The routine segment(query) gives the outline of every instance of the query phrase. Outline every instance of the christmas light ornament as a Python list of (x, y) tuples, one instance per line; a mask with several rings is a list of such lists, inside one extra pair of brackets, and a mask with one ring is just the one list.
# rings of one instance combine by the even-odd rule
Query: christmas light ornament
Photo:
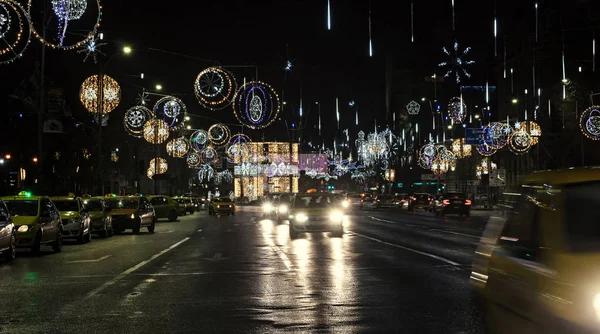
[(414, 101), (411, 101), (407, 104), (406, 109), (409, 115), (415, 115), (419, 114), (420, 108), (421, 107), (419, 103), (413, 100)]
[(208, 136), (208, 132), (204, 130), (195, 130), (190, 137), (190, 141), (193, 149), (199, 152), (200, 151), (205, 148), (208, 143), (209, 139)]
[(467, 144), (465, 138), (458, 138), (460, 139), (455, 139), (452, 144), (452, 152), (460, 159), (469, 157), (472, 153), (472, 146)]
[(147, 108), (143, 106), (134, 106), (126, 111), (124, 117), (124, 126), (127, 132), (131, 135), (135, 137), (139, 138), (143, 137), (143, 133), (144, 125), (147, 121), (153, 118), (152, 112)]
[(11, 63), (22, 57), (30, 42), (32, 33), (30, 17), (23, 7), (18, 2), (11, 0), (0, 0), (0, 65)]
[(528, 132), (521, 130), (517, 130), (510, 135), (508, 140), (509, 148), (513, 153), (518, 154), (524, 154), (530, 149), (532, 145), (532, 141), (531, 137)]
[(527, 132), (531, 136), (532, 144), (532, 145), (536, 145), (539, 141), (539, 136), (540, 138), (542, 134), (542, 130), (539, 124), (533, 121), (526, 121), (522, 123), (520, 123), (518, 127), (516, 122), (515, 125), (515, 129), (520, 129)]
[(600, 106), (593, 106), (588, 108), (581, 114), (579, 122), (580, 129), (583, 135), (587, 138), (593, 140), (600, 140)]
[(268, 127), (278, 116), (280, 109), (280, 103), (278, 95), (270, 85), (259, 81), (252, 81), (243, 85), (238, 91), (233, 104), (234, 113), (238, 121), (242, 124), (253, 129), (260, 129)]
[(187, 111), (186, 105), (179, 98), (171, 96), (165, 96), (157, 101), (154, 107), (154, 113), (156, 118), (161, 119), (168, 125), (169, 129), (174, 130), (182, 128), (185, 124), (185, 118)]
[(512, 134), (513, 130), (509, 124), (498, 122), (493, 122), (484, 128), (484, 136), (483, 136), (485, 144), (496, 150), (502, 149), (503, 147), (507, 145), (509, 137)]
[[(51, 41), (41, 36), (35, 26), (35, 19), (32, 25), (32, 33), (39, 41), (52, 48), (64, 50), (70, 50), (81, 47), (93, 39), (100, 24), (102, 12), (102, 7), (99, 0), (51, 0), (51, 4), (55, 15), (54, 20), (58, 29), (56, 39)], [(35, 7), (33, 4), (35, 0), (28, 0), (27, 12), (30, 14), (35, 13), (42, 13), (41, 6), (42, 1), (35, 1)], [(48, 24), (40, 17), (38, 25)], [(82, 37), (81, 30), (90, 32), (84, 35), (83, 39), (75, 40)], [(95, 4), (92, 9), (88, 4), (88, 1)], [(74, 26), (73, 21), (82, 23)], [(69, 33), (69, 28), (74, 31), (77, 33)], [(94, 22), (90, 30), (89, 24)]]
[[(152, 159), (149, 164), (149, 170), (152, 170), (155, 175), (162, 174), (166, 173), (168, 169), (168, 165), (167, 160), (161, 157), (157, 157)], [(158, 165), (155, 164), (158, 162)]]
[(492, 156), (492, 155), (496, 153), (497, 150), (492, 147), (484, 142), (485, 143), (480, 144), (475, 147), (478, 153), (483, 156), (486, 157)]
[(212, 110), (221, 110), (229, 106), (234, 100), (237, 90), (237, 84), (235, 78), (231, 72), (221, 67), (209, 67), (198, 74), (194, 84), (194, 92), (199, 102), (205, 107)]
[(97, 36), (95, 36), (86, 43), (79, 48), (81, 49), (76, 52), (81, 53), (85, 53), (85, 57), (83, 61), (85, 63), (90, 56), (92, 56), (94, 63), (97, 64), (97, 55), (100, 54), (104, 56), (106, 56), (106, 54), (99, 50), (98, 47), (103, 46), (108, 44), (106, 43), (100, 43), (98, 42), (99, 40)]
[(192, 152), (187, 155), (186, 161), (188, 165), (188, 167), (193, 168), (195, 168), (199, 166), (201, 162), (201, 159), (199, 153), (195, 152)]
[(204, 183), (208, 182), (213, 179), (214, 175), (214, 171), (213, 167), (207, 164), (203, 164), (199, 166), (198, 177), (200, 183)]
[(451, 59), (448, 61), (441, 62), (438, 66), (446, 69), (445, 77), (450, 77), (454, 73), (455, 78), (458, 85), (460, 83), (463, 76), (469, 78), (472, 76), (467, 70), (468, 65), (472, 65), (476, 62), (472, 60), (466, 60), (465, 58), (471, 49), (470, 47), (465, 48), (462, 52), (459, 49), (459, 45), (456, 40), (453, 45), (452, 51), (450, 51), (444, 47), (442, 49), (445, 54)]
[(227, 126), (223, 124), (218, 123), (211, 126), (208, 131), (208, 140), (216, 146), (220, 146), (228, 142), (230, 135), (230, 131)]
[(200, 156), (201, 163), (204, 164), (213, 164), (219, 158), (218, 153), (213, 147), (210, 146), (206, 148), (199, 152)]
[[(80, 100), (87, 110), (92, 113), (99, 113), (105, 115), (113, 111), (118, 105), (120, 103), (121, 91), (119, 84), (111, 77), (107, 75), (103, 75), (103, 79), (100, 83), (100, 75), (93, 75), (84, 80), (80, 89)], [(102, 110), (100, 110), (99, 102), (100, 86), (102, 86)]]
[(187, 139), (183, 137), (179, 137), (171, 140), (166, 144), (166, 150), (168, 155), (177, 158), (182, 158), (189, 152), (191, 144)]
[(144, 139), (148, 142), (152, 144), (161, 144), (165, 142), (169, 137), (169, 127), (164, 121), (160, 119), (155, 118), (148, 121), (144, 124), (143, 133)]
[(448, 113), (449, 117), (457, 123), (462, 123), (466, 119), (467, 113), (467, 108), (460, 97), (454, 97), (449, 101), (448, 108)]

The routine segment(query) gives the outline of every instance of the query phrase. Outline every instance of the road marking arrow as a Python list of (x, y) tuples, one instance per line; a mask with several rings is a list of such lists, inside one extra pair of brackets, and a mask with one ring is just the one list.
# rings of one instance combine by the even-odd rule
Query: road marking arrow
[(99, 262), (106, 259), (111, 257), (113, 255), (107, 255), (100, 258), (91, 260), (82, 260), (68, 261), (65, 263), (92, 263)]
[(223, 258), (222, 253), (215, 253), (213, 257), (211, 258), (203, 258), (206, 260), (213, 262), (219, 262), (221, 261), (230, 259), (230, 257), (224, 257)]

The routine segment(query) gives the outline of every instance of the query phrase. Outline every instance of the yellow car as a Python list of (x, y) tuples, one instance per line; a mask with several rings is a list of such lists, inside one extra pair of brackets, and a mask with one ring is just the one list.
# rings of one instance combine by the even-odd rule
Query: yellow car
[(156, 218), (167, 218), (171, 222), (176, 221), (179, 216), (185, 214), (184, 209), (186, 208), (169, 196), (157, 195), (153, 195), (148, 197), (149, 200), (154, 208), (155, 212)]
[(151, 234), (155, 231), (156, 219), (154, 208), (148, 199), (142, 196), (119, 196), (115, 197), (107, 197), (106, 202), (111, 211), (112, 219), (112, 226), (116, 234), (119, 233), (126, 229), (131, 229), (134, 234), (139, 234), (142, 227), (146, 227)]
[(55, 252), (61, 252), (63, 242), (62, 233), (62, 221), (59, 212), (50, 199), (44, 196), (35, 196), (27, 192), (22, 192), (15, 196), (5, 196), (1, 198), (7, 206), (17, 230), (16, 237), (16, 243), (18, 248), (31, 248), (32, 253), (38, 254), (42, 245), (47, 245), (51, 246)]
[(76, 239), (79, 244), (91, 242), (92, 238), (91, 220), (88, 212), (84, 207), (82, 199), (77, 197), (64, 196), (60, 197), (50, 197), (50, 199), (59, 211), (63, 225), (62, 235), (64, 239)]
[(470, 279), (486, 310), (486, 317), (495, 332), (515, 332), (516, 328), (528, 332), (569, 332), (580, 333), (600, 330), (600, 226), (598, 222), (598, 208), (600, 204), (600, 168), (578, 168), (565, 170), (536, 172), (524, 178), (519, 193), (506, 194), (511, 198), (502, 204), (508, 209), (505, 216), (492, 217), (486, 227), (475, 255)]
[(232, 201), (230, 197), (225, 196), (223, 197), (216, 197), (210, 202), (208, 211), (209, 215), (224, 214), (235, 215), (235, 205), (233, 201)]

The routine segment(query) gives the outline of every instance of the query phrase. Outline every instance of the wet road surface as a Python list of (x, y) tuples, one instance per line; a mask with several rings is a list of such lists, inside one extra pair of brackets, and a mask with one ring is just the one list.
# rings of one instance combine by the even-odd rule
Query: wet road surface
[(82, 245), (66, 244), (61, 254), (53, 254), (48, 247), (38, 258), (21, 249), (13, 264), (0, 263), (2, 298), (0, 305), (0, 333), (174, 333), (238, 332), (251, 333), (284, 332), (402, 332), (481, 333), (480, 313), (472, 300), (468, 283), (472, 256), (486, 217), (474, 215), (470, 218), (435, 217), (428, 213), (409, 213), (394, 211), (353, 211), (345, 224), (346, 232), (343, 238), (331, 238), (328, 233), (304, 234), (297, 240), (290, 240), (287, 225), (261, 219), (256, 207), (241, 207), (237, 215), (232, 217), (209, 216), (202, 212), (180, 218), (177, 222), (158, 222), (155, 233), (135, 235), (125, 233), (108, 239), (96, 238), (90, 243)]

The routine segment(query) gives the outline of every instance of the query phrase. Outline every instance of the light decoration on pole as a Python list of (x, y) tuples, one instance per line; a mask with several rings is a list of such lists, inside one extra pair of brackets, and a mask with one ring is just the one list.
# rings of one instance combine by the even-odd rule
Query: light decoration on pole
[(29, 14), (26, 11), (18, 2), (11, 0), (0, 0), (0, 65), (14, 62), (16, 59), (21, 58), (30, 43), (32, 32), (32, 26)]
[(600, 106), (593, 106), (588, 108), (581, 114), (579, 122), (580, 129), (583, 135), (587, 138), (591, 140), (600, 140)]
[[(57, 42), (51, 42), (39, 34), (35, 27), (35, 24), (32, 24), (32, 33), (40, 42), (51, 48), (65, 50), (70, 50), (81, 47), (94, 38), (100, 25), (102, 13), (102, 8), (100, 0), (52, 0), (52, 7), (57, 19), (58, 31)], [(83, 27), (77, 27), (77, 30), (85, 30), (90, 32), (77, 42), (72, 42), (66, 43), (67, 36), (83, 36), (79, 33), (73, 33), (71, 34), (67, 31), (70, 21), (84, 20), (89, 15), (95, 15), (95, 22), (91, 29), (87, 29)], [(33, 5), (34, 0), (29, 0), (27, 8), (28, 13), (32, 13), (43, 12)], [(96, 11), (91, 14), (88, 5), (88, 1), (92, 1), (96, 3)], [(40, 25), (46, 24), (42, 18), (40, 18)], [(36, 5), (43, 3), (43, 1), (35, 1)]]
[(455, 97), (451, 99), (450, 100), (448, 106), (448, 113), (449, 117), (457, 123), (462, 123), (466, 119), (467, 113), (467, 108), (460, 97)]
[(220, 123), (218, 123), (211, 126), (208, 131), (208, 139), (213, 145), (218, 146), (223, 145), (229, 141), (230, 137), (230, 132), (229, 128), (225, 125)]
[(85, 63), (90, 56), (92, 56), (94, 63), (97, 64), (97, 55), (100, 54), (104, 56), (106, 56), (106, 54), (99, 50), (98, 47), (103, 46), (109, 44), (100, 42), (100, 44), (97, 36), (95, 36), (91, 39), (85, 44), (81, 46), (77, 53), (85, 53), (85, 57), (83, 61)]
[(209, 146), (208, 147), (204, 149), (200, 152), (200, 159), (202, 164), (213, 164), (219, 158), (218, 153), (213, 147)]
[(199, 129), (201, 130), (198, 130), (194, 131), (190, 137), (190, 143), (191, 141), (192, 148), (198, 152), (205, 148), (208, 142), (208, 132), (205, 130)]
[(165, 96), (157, 101), (154, 107), (154, 112), (155, 118), (163, 120), (171, 130), (176, 130), (181, 128), (184, 126), (187, 110), (186, 106), (181, 99), (171, 96)]
[(166, 144), (166, 150), (168, 155), (177, 158), (183, 158), (190, 150), (191, 145), (188, 140), (188, 139), (183, 137), (179, 137), (171, 140)]
[(247, 135), (239, 133), (232, 136), (229, 141), (229, 146), (227, 152), (228, 160), (233, 163), (240, 163), (247, 160), (251, 152), (250, 148), (248, 144), (251, 140)]
[(143, 133), (144, 139), (148, 142), (155, 145), (164, 143), (169, 137), (169, 129), (167, 124), (163, 120), (154, 118), (148, 121), (144, 124)]
[(434, 159), (436, 155), (436, 152), (435, 147), (433, 143), (429, 143), (423, 146), (422, 146), (420, 150), (419, 151), (419, 155), (417, 163), (421, 168), (426, 169), (430, 169), (432, 165)]
[(359, 132), (358, 137), (355, 141), (358, 154), (357, 159), (363, 165), (367, 167), (372, 167), (379, 164), (382, 169), (387, 169), (390, 159), (396, 155), (399, 149), (398, 145), (399, 139), (388, 129), (384, 130), (386, 131), (369, 133), (365, 139), (365, 133), (362, 131)]
[(233, 104), (234, 115), (240, 123), (252, 129), (262, 129), (267, 127), (275, 121), (280, 111), (280, 101), (278, 96), (274, 89), (268, 84), (258, 81), (252, 81), (244, 84), (238, 91)]
[(198, 178), (200, 183), (204, 183), (208, 182), (213, 179), (214, 175), (214, 170), (212, 166), (206, 164), (202, 164), (199, 168), (198, 173)]
[[(101, 114), (106, 115), (113, 111), (120, 104), (121, 92), (119, 84), (111, 77), (107, 75), (103, 75), (102, 83), (100, 83), (100, 75), (93, 75), (85, 79), (80, 88), (80, 100), (84, 106), (89, 112), (94, 113), (100, 112)], [(102, 111), (99, 110), (99, 100), (100, 86), (103, 86), (102, 103)]]
[(455, 139), (452, 144), (452, 152), (460, 159), (470, 157), (472, 153), (472, 146), (467, 144), (465, 138), (458, 138), (460, 139)]
[[(168, 169), (168, 165), (167, 160), (161, 157), (157, 157), (155, 158), (154, 158), (150, 161), (148, 170), (150, 171), (150, 170), (155, 174), (153, 175), (164, 174), (166, 173)], [(158, 160), (158, 165), (157, 163)]]
[(482, 175), (486, 175), (489, 174), (490, 169), (492, 170), (496, 170), (497, 168), (497, 164), (491, 161), (488, 157), (484, 157), (479, 165), (476, 166), (476, 177), (481, 180)]
[(231, 105), (235, 97), (237, 90), (237, 84), (235, 78), (231, 72), (221, 67), (209, 67), (200, 72), (197, 77), (194, 84), (194, 92), (200, 104), (211, 110), (221, 110)]
[(485, 157), (487, 157), (491, 156), (497, 152), (497, 149), (496, 149), (489, 145), (485, 142), (475, 146), (476, 149), (479, 154)]
[(532, 141), (532, 145), (536, 145), (539, 141), (539, 136), (540, 138), (542, 134), (542, 130), (539, 124), (533, 121), (525, 121), (523, 122), (516, 122), (514, 126), (516, 130), (522, 130), (527, 132), (530, 136)]
[(488, 126), (484, 127), (484, 143), (493, 149), (497, 150), (501, 149), (507, 145), (509, 138), (513, 131), (513, 130), (509, 124), (498, 122), (491, 122)]
[(413, 100), (414, 101), (410, 101), (406, 106), (406, 109), (409, 115), (415, 115), (419, 114), (420, 110), (421, 107), (419, 103)]
[(192, 153), (188, 153), (186, 160), (188, 167), (193, 168), (195, 168), (199, 166), (201, 162), (201, 158), (199, 153), (195, 152), (190, 152)]
[(134, 106), (126, 111), (124, 117), (124, 126), (127, 132), (132, 136), (139, 138), (143, 137), (144, 124), (149, 120), (153, 118), (152, 111), (147, 108), (143, 106)]
[(461, 82), (461, 77), (464, 76), (470, 79), (471, 75), (467, 70), (467, 66), (476, 63), (472, 60), (468, 60), (464, 59), (472, 48), (467, 47), (461, 52), (459, 49), (459, 45), (456, 40), (453, 45), (452, 51), (450, 51), (444, 47), (442, 49), (445, 54), (451, 59), (448, 61), (441, 62), (438, 66), (446, 69), (445, 77), (450, 77), (454, 73), (456, 82), (457, 84)]

